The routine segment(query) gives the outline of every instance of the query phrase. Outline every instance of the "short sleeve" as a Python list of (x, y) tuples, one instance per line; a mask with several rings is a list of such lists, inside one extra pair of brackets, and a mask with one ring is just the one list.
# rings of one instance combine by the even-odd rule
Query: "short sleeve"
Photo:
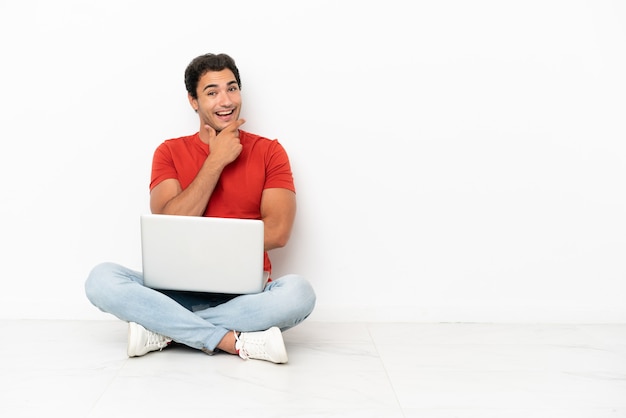
[(172, 178), (174, 179), (178, 179), (178, 174), (173, 159), (171, 151), (166, 143), (162, 143), (155, 151), (153, 156), (150, 189), (151, 190), (164, 180)]
[(277, 140), (274, 140), (270, 151), (264, 188), (284, 188), (295, 192), (295, 185), (289, 159), (285, 149)]

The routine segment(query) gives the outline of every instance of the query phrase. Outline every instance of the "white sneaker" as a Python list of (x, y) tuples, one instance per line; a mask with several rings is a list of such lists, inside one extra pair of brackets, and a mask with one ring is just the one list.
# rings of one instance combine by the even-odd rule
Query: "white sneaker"
[(153, 332), (146, 329), (142, 326), (133, 322), (129, 322), (128, 337), (128, 342), (127, 353), (129, 357), (142, 356), (152, 351), (161, 350), (169, 344), (173, 340), (169, 338)]
[(238, 351), (239, 356), (244, 359), (257, 359), (264, 360), (276, 363), (287, 363), (288, 358), (281, 331), (278, 327), (273, 327), (265, 331), (255, 332), (243, 332), (238, 336), (235, 334), (237, 341), (235, 347)]

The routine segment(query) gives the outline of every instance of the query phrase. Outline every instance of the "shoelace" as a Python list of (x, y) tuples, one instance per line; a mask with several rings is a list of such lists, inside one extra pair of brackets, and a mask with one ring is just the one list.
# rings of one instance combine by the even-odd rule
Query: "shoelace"
[(269, 358), (267, 354), (264, 349), (264, 344), (265, 340), (261, 337), (254, 338), (250, 338), (249, 333), (243, 340), (236, 334), (238, 333), (234, 332), (235, 338), (239, 347), (238, 349), (240, 357), (246, 359), (252, 356), (256, 358), (262, 357), (263, 358)]
[(167, 338), (162, 336), (162, 335), (147, 330), (148, 336), (146, 343), (147, 348), (148, 347), (157, 347), (161, 351), (168, 343), (169, 342)]

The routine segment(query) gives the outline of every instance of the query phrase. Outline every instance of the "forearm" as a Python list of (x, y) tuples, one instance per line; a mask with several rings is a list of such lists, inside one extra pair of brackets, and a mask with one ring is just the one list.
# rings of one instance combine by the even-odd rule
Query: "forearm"
[(207, 159), (195, 178), (185, 190), (178, 189), (173, 197), (168, 200), (162, 205), (156, 204), (151, 208), (153, 213), (158, 213), (175, 215), (196, 216), (200, 216), (204, 215), (209, 200), (213, 192), (221, 174), (223, 167)]

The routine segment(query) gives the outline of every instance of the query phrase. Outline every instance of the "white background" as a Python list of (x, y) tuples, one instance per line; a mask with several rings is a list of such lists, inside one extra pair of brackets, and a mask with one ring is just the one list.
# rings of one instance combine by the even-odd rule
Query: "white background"
[(235, 58), (242, 74), (245, 130), (281, 141), (291, 157), (299, 199), (298, 216), (290, 246), (272, 253), (276, 275), (293, 271), (307, 277), (317, 289), (318, 305), (313, 315), (317, 320), (626, 322), (626, 3), (619, 1), (223, 1), (91, 1), (0, 1), (1, 74), (0, 81), (1, 273), (0, 318), (111, 318), (90, 305), (83, 293), (83, 282), (93, 265), (109, 260), (140, 269), (139, 214), (148, 211), (148, 188), (152, 152), (165, 139), (195, 133), (198, 119), (187, 103), (183, 72), (191, 58), (207, 52), (227, 52)]

